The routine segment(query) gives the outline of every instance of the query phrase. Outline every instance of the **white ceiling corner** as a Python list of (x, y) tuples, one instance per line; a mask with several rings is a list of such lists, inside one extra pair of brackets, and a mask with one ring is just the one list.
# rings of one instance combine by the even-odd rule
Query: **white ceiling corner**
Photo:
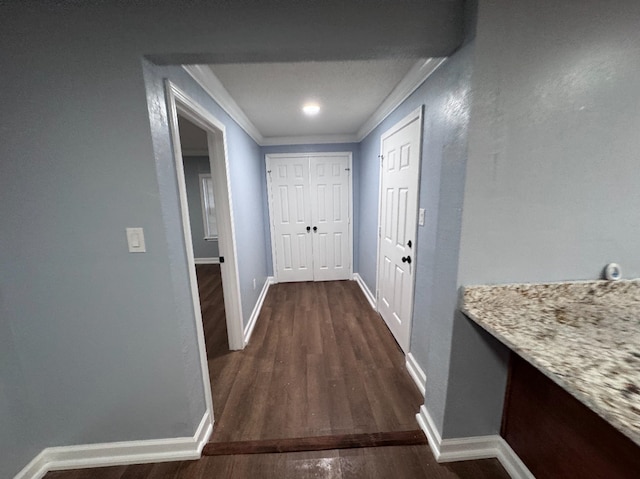
[[(370, 62), (303, 62), (296, 64), (266, 64), (214, 65), (188, 65), (182, 66), (218, 104), (261, 146), (292, 144), (360, 142), (434, 72), (444, 60), (443, 57), (417, 60), (391, 60)], [(300, 112), (300, 106), (308, 89), (308, 99), (316, 99), (329, 110), (320, 121), (304, 118)], [(219, 79), (212, 68), (216, 69), (223, 78)], [(228, 85), (231, 92), (224, 86), (223, 81)], [(395, 72), (384, 71), (395, 68)]]
[(183, 65), (183, 67), (190, 76), (215, 100), (226, 113), (230, 115), (247, 134), (261, 146), (264, 139), (261, 134), (238, 105), (213, 72), (207, 65)]

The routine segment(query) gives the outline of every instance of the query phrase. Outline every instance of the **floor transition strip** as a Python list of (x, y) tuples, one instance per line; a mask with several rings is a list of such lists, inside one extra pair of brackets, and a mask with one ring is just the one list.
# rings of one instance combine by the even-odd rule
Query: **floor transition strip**
[(320, 436), (279, 439), (273, 439), (225, 442), (210, 442), (203, 448), (203, 455), (208, 456), (250, 454), (282, 453), (357, 448), (363, 448), (389, 446), (396, 446), (419, 445), (427, 444), (427, 439), (422, 430), (417, 430), (371, 433), (366, 433)]

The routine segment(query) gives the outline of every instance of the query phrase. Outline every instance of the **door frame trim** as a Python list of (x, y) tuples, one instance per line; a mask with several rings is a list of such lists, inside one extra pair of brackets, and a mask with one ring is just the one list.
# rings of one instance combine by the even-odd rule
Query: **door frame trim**
[[(375, 307), (376, 311), (380, 312), (379, 301), (380, 303), (380, 287), (379, 283), (380, 277), (381, 234), (382, 218), (382, 185), (383, 173), (382, 162), (380, 158), (383, 154), (383, 146), (384, 140), (415, 120), (419, 121), (420, 127), (419, 156), (417, 194), (417, 209), (419, 209), (420, 201), (420, 182), (421, 178), (424, 129), (424, 104), (420, 106), (401, 119), (381, 134), (380, 140), (378, 203), (378, 222), (377, 243), (376, 268)], [(409, 315), (410, 320), (409, 335), (409, 343), (407, 351), (403, 351), (406, 356), (410, 351), (411, 332), (413, 328), (413, 314), (415, 299), (415, 287), (417, 272), (417, 246), (418, 226), (416, 226), (416, 232), (414, 256), (415, 270), (411, 283), (412, 290)], [(415, 220), (417, 224), (417, 216)]]
[(349, 151), (309, 152), (305, 152), (295, 153), (271, 153), (265, 154), (265, 179), (267, 188), (269, 221), (271, 243), (271, 247), (273, 274), (273, 279), (274, 283), (279, 283), (276, 264), (275, 231), (273, 220), (273, 201), (268, 176), (268, 160), (272, 158), (292, 158), (322, 156), (327, 157), (348, 155), (349, 181), (349, 192), (348, 199), (349, 203), (348, 207), (349, 213), (349, 227), (348, 231), (349, 235), (349, 279), (353, 276), (354, 239), (353, 236), (353, 153)]
[[(173, 83), (167, 79), (167, 98), (169, 110), (169, 121), (176, 166), (184, 234), (186, 244), (185, 251), (189, 265), (192, 294), (192, 298), (199, 317), (197, 323), (202, 323), (191, 235), (182, 156), (177, 117), (178, 113), (207, 132), (210, 167), (214, 184), (214, 194), (219, 230), (218, 239), (219, 255), (224, 256), (226, 267), (221, 268), (226, 320), (228, 332), (229, 346), (230, 350), (239, 350), (244, 348), (243, 329), (243, 316), (241, 304), (241, 296), (231, 192), (229, 180), (229, 166), (227, 149), (226, 126)], [(206, 365), (206, 350), (202, 341), (201, 358)]]
[(178, 112), (186, 118), (207, 132), (210, 162), (212, 177), (217, 177), (218, 181), (214, 184), (214, 194), (218, 209), (219, 245), (220, 251), (228, 262), (228, 266), (222, 270), (224, 300), (230, 349), (242, 349), (244, 346), (238, 270), (230, 192), (228, 181), (228, 165), (225, 126), (170, 80), (165, 80), (165, 85), (168, 114), (169, 131), (172, 142), (184, 242), (189, 278), (189, 287), (191, 295), (201, 371), (207, 408), (213, 421), (213, 405), (202, 317), (195, 266), (183, 163), (178, 122)]

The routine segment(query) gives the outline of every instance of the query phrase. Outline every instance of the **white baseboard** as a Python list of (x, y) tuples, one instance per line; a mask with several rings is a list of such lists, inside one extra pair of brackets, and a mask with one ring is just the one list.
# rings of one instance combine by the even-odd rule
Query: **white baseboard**
[(353, 280), (357, 282), (365, 296), (368, 301), (373, 309), (377, 311), (376, 301), (375, 297), (372, 292), (371, 292), (362, 278), (358, 273), (353, 273)]
[(271, 276), (267, 277), (252, 313), (246, 326), (244, 332), (244, 341), (245, 345), (248, 344), (250, 338), (254, 329), (264, 301), (266, 297), (269, 288), (274, 282), (274, 277)]
[(502, 437), (498, 436), (499, 438), (498, 459), (512, 479), (535, 479), (535, 477), (519, 457)]
[(47, 460), (45, 452), (48, 450), (46, 449), (40, 453), (22, 469), (19, 473), (14, 476), (14, 479), (42, 479), (49, 470), (47, 467)]
[(213, 425), (210, 413), (206, 411), (193, 437), (183, 437), (166, 439), (118, 442), (46, 448), (13, 478), (15, 479), (40, 479), (49, 471), (148, 463), (199, 459), (203, 448), (211, 435)]
[(217, 257), (212, 257), (208, 258), (194, 258), (194, 262), (196, 265), (201, 264), (220, 264), (219, 258)]
[(414, 381), (416, 385), (424, 397), (426, 393), (426, 375), (424, 371), (417, 362), (415, 358), (411, 352), (409, 352), (406, 357), (406, 367), (410, 375)]
[(425, 406), (420, 407), (420, 412), (416, 417), (428, 440), (429, 445), (438, 463), (491, 458), (497, 458), (505, 469), (512, 479), (535, 479), (535, 477), (501, 436), (497, 435), (481, 436), (452, 439), (442, 439), (432, 419)]

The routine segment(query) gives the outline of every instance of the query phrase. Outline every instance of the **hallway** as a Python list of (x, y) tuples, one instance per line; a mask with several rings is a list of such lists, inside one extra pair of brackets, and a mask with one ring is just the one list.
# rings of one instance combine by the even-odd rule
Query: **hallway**
[[(415, 415), (424, 400), (405, 369), (404, 356), (381, 318), (371, 308), (355, 282), (282, 283), (271, 286), (249, 344), (243, 351), (228, 351), (219, 265), (198, 265), (197, 270), (214, 405), (215, 425), (207, 450), (228, 442), (417, 430)], [(500, 479), (509, 477), (496, 459), (437, 464), (427, 444), (280, 453), (203, 456), (201, 460), (113, 467), (47, 473), (46, 479), (201, 479), (209, 477), (232, 478), (389, 478), (447, 478)]]
[(370, 307), (354, 281), (308, 283), (281, 283), (271, 287), (249, 344), (245, 349), (213, 358), (209, 361), (216, 421), (212, 441), (216, 442), (412, 430), (418, 429), (415, 416), (423, 399), (405, 369), (403, 355), (381, 319)]

